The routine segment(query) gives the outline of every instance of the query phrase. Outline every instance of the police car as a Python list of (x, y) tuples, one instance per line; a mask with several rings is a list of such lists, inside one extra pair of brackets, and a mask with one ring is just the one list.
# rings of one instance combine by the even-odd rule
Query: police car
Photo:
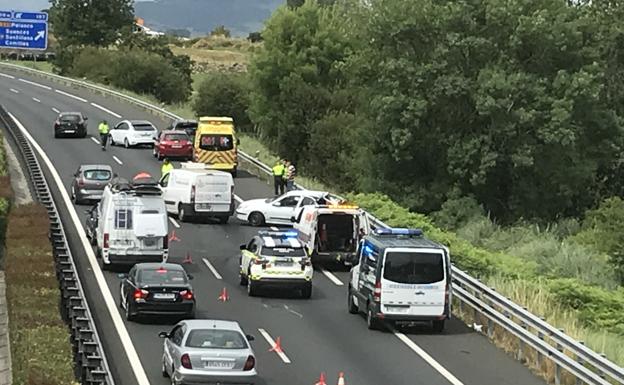
[(256, 296), (260, 286), (272, 286), (291, 289), (300, 290), (302, 298), (311, 298), (313, 269), (311, 260), (303, 244), (297, 239), (298, 233), (294, 231), (261, 231), (247, 244), (241, 245), (240, 272), (240, 285), (246, 285), (249, 296)]
[(445, 320), (451, 318), (451, 262), (448, 248), (424, 237), (422, 230), (418, 229), (392, 228), (390, 229), (377, 229), (363, 238), (360, 242), (357, 253), (357, 264), (352, 268), (348, 291), (348, 312), (355, 314), (364, 312), (369, 329), (377, 329), (382, 327), (382, 321), (389, 321), (396, 324), (430, 323), (436, 332), (443, 332)]

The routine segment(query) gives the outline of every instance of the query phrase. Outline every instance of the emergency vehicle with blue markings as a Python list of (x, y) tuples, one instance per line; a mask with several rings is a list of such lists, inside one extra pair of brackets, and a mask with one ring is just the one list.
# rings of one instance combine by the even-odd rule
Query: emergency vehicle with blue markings
[(447, 247), (426, 238), (420, 229), (386, 228), (374, 230), (363, 238), (358, 245), (356, 265), (351, 269), (348, 290), (348, 311), (353, 314), (364, 313), (369, 329), (380, 329), (384, 322), (399, 324), (429, 323), (435, 332), (443, 332), (445, 320), (451, 318), (451, 301), (452, 297), (450, 252)]
[(299, 239), (296, 231), (291, 230), (287, 231), (261, 231), (247, 244), (241, 245), (240, 270), (240, 284), (247, 286), (248, 296), (256, 296), (261, 287), (275, 287), (290, 290), (298, 290), (303, 298), (310, 298), (312, 293), (312, 285), (313, 269), (311, 260), (305, 247)]

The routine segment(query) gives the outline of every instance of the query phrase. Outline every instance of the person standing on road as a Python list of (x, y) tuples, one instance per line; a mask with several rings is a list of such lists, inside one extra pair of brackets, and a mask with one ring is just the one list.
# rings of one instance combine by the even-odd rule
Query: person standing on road
[(106, 120), (102, 120), (99, 125), (98, 128), (102, 150), (104, 151), (106, 150), (106, 146), (110, 129)]
[(296, 169), (294, 165), (289, 161), (287, 159), (286, 163), (287, 167), (286, 168), (286, 191), (290, 191), (294, 190), (294, 181), (296, 174)]
[(174, 169), (174, 167), (172, 163), (170, 162), (168, 158), (165, 158), (163, 164), (161, 168), (161, 178), (167, 174), (172, 170)]
[(284, 176), (286, 170), (282, 160), (278, 160), (272, 170), (274, 178), (274, 190), (276, 196), (284, 194)]

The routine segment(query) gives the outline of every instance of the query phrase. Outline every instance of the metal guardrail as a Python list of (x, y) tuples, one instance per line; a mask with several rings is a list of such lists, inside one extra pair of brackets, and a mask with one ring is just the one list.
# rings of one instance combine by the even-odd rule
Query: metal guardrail
[[(526, 347), (532, 348), (537, 353), (535, 365), (541, 368), (545, 360), (550, 360), (555, 366), (555, 385), (561, 384), (563, 370), (575, 378), (576, 384), (602, 385), (617, 384), (624, 384), (624, 369), (566, 334), (507, 298), (455, 266), (452, 267), (454, 296), (459, 302), (460, 306), (466, 305), (473, 310), (475, 319), (486, 317), (485, 332), (491, 339), (495, 332), (495, 326), (501, 327), (519, 339), (517, 357), (520, 361), (528, 358)], [(86, 88), (108, 96), (113, 96), (142, 108), (151, 113), (170, 119), (182, 119), (180, 117), (159, 107), (116, 91), (110, 90), (90, 83), (7, 63), (0, 62), (0, 65), (31, 73), (70, 85)], [(254, 167), (261, 173), (271, 175), (270, 167), (245, 152), (239, 151), (240, 158)], [(371, 224), (375, 227), (389, 227), (380, 220), (368, 214)], [(298, 189), (305, 189), (302, 185), (295, 184)]]
[(67, 241), (63, 224), (42, 170), (29, 142), (3, 106), (0, 106), (0, 121), (13, 137), (26, 166), (38, 202), (42, 204), (47, 210), (50, 222), (50, 231), (49, 235), (55, 261), (56, 273), (61, 292), (61, 315), (70, 328), (75, 364), (75, 373), (82, 385), (114, 385), (100, 339), (75, 266), (70, 248)]

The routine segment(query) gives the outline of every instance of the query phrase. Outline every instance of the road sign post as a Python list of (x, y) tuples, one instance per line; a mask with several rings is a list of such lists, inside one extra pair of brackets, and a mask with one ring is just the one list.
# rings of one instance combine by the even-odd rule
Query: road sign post
[(5, 48), (31, 50), (46, 50), (48, 43), (48, 14), (43, 12), (0, 11), (0, 48)]

